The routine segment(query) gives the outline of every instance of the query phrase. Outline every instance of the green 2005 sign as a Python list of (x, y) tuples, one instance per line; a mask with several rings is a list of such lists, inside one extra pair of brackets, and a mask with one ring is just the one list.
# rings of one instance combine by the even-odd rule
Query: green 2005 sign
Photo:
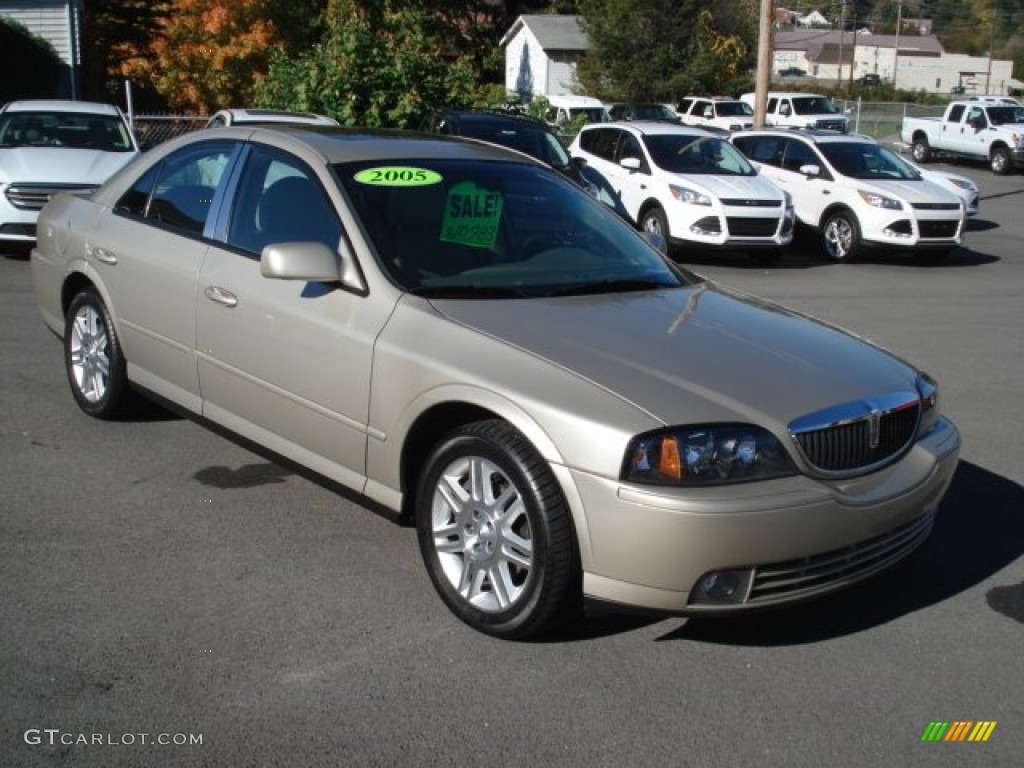
[(391, 186), (419, 186), (437, 184), (443, 180), (439, 173), (426, 169), (411, 167), (395, 166), (370, 168), (359, 172), (354, 177), (357, 182), (370, 185)]

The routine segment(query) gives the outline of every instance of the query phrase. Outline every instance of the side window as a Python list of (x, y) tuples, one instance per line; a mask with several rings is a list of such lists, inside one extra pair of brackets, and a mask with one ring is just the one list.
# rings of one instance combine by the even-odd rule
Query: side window
[(778, 103), (778, 99), (774, 97), (768, 99), (766, 110), (766, 113), (770, 115), (775, 114)]
[(114, 212), (140, 217), (145, 217), (151, 195), (160, 171), (161, 167), (158, 165), (150, 169), (135, 181), (116, 203), (114, 207)]
[(606, 129), (602, 128), (583, 132), (580, 140), (582, 148), (589, 153), (605, 160), (613, 161), (616, 141), (618, 132), (613, 129)]
[(303, 162), (286, 152), (262, 145), (254, 145), (241, 176), (228, 230), (228, 244), (258, 255), (266, 245), (281, 242), (320, 242), (336, 250), (341, 234), (341, 227), (333, 206), (313, 172)]
[(782, 101), (779, 108), (779, 113), (783, 116), (788, 116), (792, 114), (792, 108), (790, 103), (788, 99)]
[(772, 136), (748, 136), (735, 139), (736, 146), (750, 159), (764, 164), (778, 167), (782, 165), (784, 141), (778, 137)]
[(801, 141), (795, 141), (791, 140), (786, 143), (785, 155), (783, 161), (783, 168), (786, 170), (799, 173), (802, 166), (812, 164), (823, 167), (821, 162), (814, 150)]
[(159, 177), (145, 217), (189, 234), (202, 235), (215, 193), (223, 178), (234, 146), (229, 142), (214, 142), (188, 147), (166, 158), (160, 166)]
[(959, 104), (950, 109), (947, 120), (949, 122), (960, 122), (961, 119), (965, 110), (965, 105)]
[(694, 104), (695, 100), (690, 98), (685, 98), (678, 106), (677, 112), (682, 115), (685, 115), (689, 113), (693, 104)]
[(642, 171), (646, 165), (644, 154), (639, 139), (633, 135), (628, 133), (622, 133), (619, 144), (619, 149), (617, 155), (617, 161), (621, 163), (622, 160), (629, 158), (634, 158), (640, 161)]

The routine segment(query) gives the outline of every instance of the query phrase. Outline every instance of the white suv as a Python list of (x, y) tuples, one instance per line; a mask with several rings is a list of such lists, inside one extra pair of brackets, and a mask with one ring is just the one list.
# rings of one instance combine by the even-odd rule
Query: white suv
[(701, 129), (667, 123), (636, 121), (584, 126), (570, 147), (570, 155), (587, 160), (585, 174), (601, 188), (600, 197), (643, 230), (660, 233), (672, 244), (702, 245), (750, 252), (763, 261), (774, 261), (792, 238), (795, 218), (790, 197), (759, 172), (743, 155), (720, 136)]
[(770, 178), (791, 194), (799, 222), (821, 233), (825, 255), (836, 261), (853, 260), (863, 247), (872, 246), (917, 252), (936, 262), (961, 243), (966, 219), (963, 201), (951, 188), (929, 181), (893, 151), (866, 136), (824, 131), (785, 129), (766, 129), (734, 133), (730, 140)]
[(676, 110), (683, 124), (714, 128), (729, 132), (753, 128), (753, 108), (743, 100), (721, 97), (691, 97), (684, 98)]

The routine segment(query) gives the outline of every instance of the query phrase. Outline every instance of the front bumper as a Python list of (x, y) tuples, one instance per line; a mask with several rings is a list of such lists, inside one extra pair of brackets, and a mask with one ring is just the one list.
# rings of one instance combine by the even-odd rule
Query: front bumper
[[(827, 482), (803, 476), (749, 484), (703, 489), (646, 489), (574, 471), (573, 478), (585, 516), (585, 525), (576, 526), (588, 536), (584, 546), (584, 593), (588, 598), (652, 611), (680, 614), (733, 612), (790, 603), (832, 591), (881, 571), (910, 552), (926, 537), (937, 508), (952, 479), (959, 455), (960, 437), (955, 425), (944, 419), (897, 463), (863, 477)], [(695, 587), (708, 574), (733, 569), (750, 569), (751, 583), (738, 603), (695, 604)], [(834, 567), (837, 558), (847, 558), (847, 567)]]
[(758, 207), (718, 206), (705, 207), (676, 203), (669, 215), (670, 241), (676, 245), (696, 244), (726, 249), (776, 249), (790, 244), (794, 236), (795, 216), (793, 208), (786, 208), (782, 205)]

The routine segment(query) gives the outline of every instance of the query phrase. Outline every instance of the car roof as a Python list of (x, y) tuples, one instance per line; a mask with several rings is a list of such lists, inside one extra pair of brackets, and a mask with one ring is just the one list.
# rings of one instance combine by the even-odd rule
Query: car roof
[(700, 127), (683, 125), (676, 123), (660, 121), (636, 120), (629, 121), (616, 121), (605, 123), (588, 124), (582, 127), (581, 131), (591, 131), (603, 128), (614, 128), (627, 130), (640, 135), (654, 135), (669, 134), (697, 136), (719, 135)]
[(172, 148), (200, 141), (212, 141), (227, 138), (267, 142), (287, 149), (296, 150), (303, 146), (316, 152), (328, 163), (357, 162), (369, 160), (456, 159), (515, 162), (530, 164), (541, 164), (526, 156), (496, 145), (446, 135), (395, 130), (354, 127), (293, 125), (222, 127), (189, 134), (160, 146)]
[(532, 128), (542, 130), (546, 132), (551, 132), (549, 126), (541, 120), (525, 115), (488, 111), (464, 110), (442, 110), (440, 117), (446, 120), (454, 120), (460, 122), (471, 123), (502, 124), (519, 128)]
[(61, 100), (21, 100), (10, 102), (3, 107), (2, 112), (37, 112), (41, 111), (48, 112), (60, 112), (98, 114), (119, 115), (121, 111), (115, 106), (110, 104), (87, 101)]
[(875, 139), (866, 135), (854, 133), (847, 133), (835, 130), (799, 128), (795, 127), (783, 127), (779, 128), (770, 128), (752, 129), (737, 131), (732, 134), (733, 138), (751, 135), (772, 135), (790, 137), (800, 137), (817, 144), (828, 143), (856, 143), (875, 144), (880, 143)]

